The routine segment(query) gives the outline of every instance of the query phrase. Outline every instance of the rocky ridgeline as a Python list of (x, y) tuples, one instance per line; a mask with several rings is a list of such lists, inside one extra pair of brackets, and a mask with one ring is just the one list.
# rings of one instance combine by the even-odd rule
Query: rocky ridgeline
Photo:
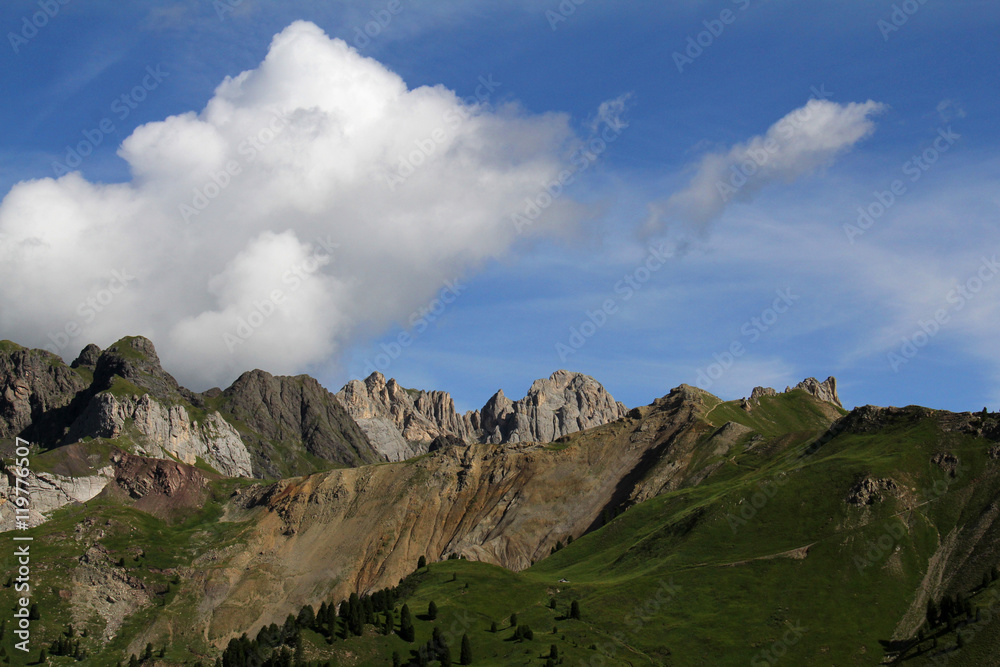
[[(804, 380), (794, 387), (786, 387), (784, 394), (800, 389), (817, 399), (843, 408), (838, 395), (836, 378), (830, 376), (823, 383), (811, 377)], [(764, 397), (774, 397), (779, 394), (775, 389), (768, 387), (758, 387), (753, 388), (750, 397), (742, 399), (741, 406), (745, 409), (750, 409), (760, 403), (760, 399)]]
[(621, 418), (628, 412), (597, 381), (586, 375), (559, 370), (546, 379), (535, 380), (524, 399), (512, 401), (500, 390), (479, 410), (458, 414), (449, 393), (438, 391), (420, 391), (404, 389), (393, 379), (387, 380), (379, 373), (374, 373), (365, 380), (352, 380), (335, 396), (362, 428), (375, 448), (390, 461), (398, 461), (427, 452), (431, 442), (445, 435), (469, 443), (485, 443), (550, 442), (564, 435), (610, 422)]
[[(30, 350), (4, 340), (0, 344), (0, 447), (9, 451), (17, 435), (43, 451), (100, 439), (131, 453), (193, 465), (206, 465), (224, 476), (270, 478), (313, 472), (321, 459), (336, 465), (358, 465), (382, 459), (334, 396), (309, 376), (275, 377), (258, 370), (243, 374), (230, 388), (197, 394), (181, 386), (162, 367), (153, 344), (144, 337), (126, 337), (105, 350), (89, 344), (69, 367), (56, 355), (39, 349)], [(102, 491), (110, 479), (107, 467), (97, 470), (77, 470), (63, 474), (36, 472), (29, 481), (39, 516), (72, 501), (85, 502)], [(12, 479), (7, 471), (0, 482), (0, 495), (9, 492)]]

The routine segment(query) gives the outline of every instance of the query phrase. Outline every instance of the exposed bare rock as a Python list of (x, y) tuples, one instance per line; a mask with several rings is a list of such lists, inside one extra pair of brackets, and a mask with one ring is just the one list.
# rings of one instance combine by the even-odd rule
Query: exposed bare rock
[(79, 560), (79, 565), (72, 570), (73, 584), (73, 619), (76, 624), (88, 623), (95, 615), (106, 622), (102, 638), (106, 642), (114, 638), (126, 620), (136, 613), (152, 604), (154, 592), (150, 590), (137, 578), (128, 574), (126, 570), (116, 566), (103, 546), (95, 543)]
[(619, 419), (628, 411), (619, 403), (594, 379), (578, 373), (558, 370), (547, 379), (535, 380), (524, 399), (512, 401), (500, 390), (479, 410), (459, 415), (449, 394), (441, 391), (422, 391), (403, 389), (393, 378), (387, 381), (380, 373), (373, 373), (363, 382), (354, 379), (337, 394), (338, 399), (366, 433), (373, 444), (387, 460), (398, 461), (426, 452), (431, 441), (442, 435), (450, 435), (471, 443), (480, 442), (492, 444), (526, 442), (550, 442), (564, 435)]
[(457, 431), (445, 430), (424, 413), (430, 413), (443, 424), (453, 424), (462, 420), (455, 413), (452, 399), (444, 392), (432, 392), (437, 395), (435, 402), (423, 392), (418, 393), (419, 408), (408, 391), (400, 386), (393, 378), (388, 381), (378, 372), (371, 374), (365, 381), (353, 380), (343, 387), (336, 398), (363, 430), (374, 447), (386, 461), (400, 461), (425, 452), (429, 443), (444, 432), (455, 435), (466, 432), (464, 426)]
[(260, 476), (274, 477), (312, 471), (307, 457), (311, 456), (342, 465), (356, 465), (378, 461), (380, 457), (362, 430), (336, 398), (310, 376), (274, 376), (259, 369), (244, 374), (211, 402), (226, 416), (234, 418), (241, 426), (241, 436), (252, 452), (255, 472)]
[(855, 408), (844, 417), (837, 425), (837, 431), (859, 433), (874, 433), (891, 424), (898, 424), (915, 423), (935, 413), (930, 409), (914, 406), (904, 408), (892, 407), (881, 407), (868, 405)]
[(777, 392), (773, 388), (757, 386), (753, 388), (749, 400), (751, 403), (758, 404), (762, 397), (772, 397), (777, 396)]
[(878, 479), (867, 477), (859, 481), (851, 488), (848, 496), (846, 502), (856, 505), (871, 505), (877, 502), (882, 502), (890, 495), (894, 495), (898, 492), (899, 488), (895, 481), (890, 478), (884, 478)]
[(476, 430), (470, 419), (472, 412), (465, 415), (459, 415), (455, 408), (453, 399), (448, 392), (440, 391), (417, 391), (413, 401), (416, 410), (444, 434), (450, 434), (467, 441), (476, 441)]
[[(784, 393), (788, 393), (796, 389), (801, 389), (821, 401), (831, 403), (839, 407), (843, 407), (837, 394), (836, 379), (832, 376), (821, 382), (811, 377), (804, 380), (794, 387), (786, 387)], [(761, 398), (778, 396), (778, 392), (774, 388), (757, 386), (753, 389), (749, 398), (744, 398), (741, 403), (741, 407), (745, 410), (750, 410), (754, 406), (759, 404)]]
[(217, 411), (209, 414), (199, 422), (193, 420), (182, 404), (164, 405), (148, 394), (117, 397), (110, 393), (105, 392), (96, 395), (72, 427), (71, 435), (81, 438), (85, 436), (112, 439), (125, 435), (130, 436), (139, 452), (165, 458), (171, 456), (192, 465), (200, 458), (224, 475), (234, 477), (249, 477), (253, 475), (251, 456), (239, 434)]
[(1000, 445), (992, 447), (989, 451), (989, 456), (994, 459), (1000, 459)]
[(60, 438), (67, 419), (65, 415), (77, 394), (88, 387), (88, 382), (79, 374), (64, 364), (58, 356), (44, 350), (31, 350), (7, 341), (0, 341), (0, 439), (8, 441), (19, 435), (35, 442), (52, 441)]
[(437, 437), (431, 442), (428, 448), (428, 452), (435, 452), (450, 447), (464, 447), (467, 443), (456, 436), (445, 434)]
[[(62, 474), (48, 471), (30, 472), (26, 485), (31, 509), (28, 520), (30, 526), (39, 525), (47, 520), (52, 511), (73, 503), (85, 503), (103, 493), (143, 511), (168, 519), (178, 512), (203, 505), (206, 495), (209, 475), (192, 466), (174, 461), (132, 455), (116, 448), (109, 457), (92, 466), (81, 460), (85, 446), (75, 444), (60, 448), (57, 452), (46, 455), (49, 460), (56, 459), (62, 472), (73, 472), (78, 474)], [(0, 476), (0, 497), (7, 501), (0, 503), (0, 531), (14, 530), (16, 517), (14, 507), (14, 474), (12, 470), (4, 470)], [(98, 458), (92, 453), (89, 458), (93, 461)]]
[[(498, 430), (502, 438), (500, 442), (550, 442), (561, 436), (607, 423), (624, 417), (627, 411), (624, 405), (615, 401), (603, 386), (594, 379), (580, 373), (558, 370), (547, 379), (539, 379), (534, 382), (523, 399), (512, 403), (492, 400), (481, 412), (482, 430), (492, 442)], [(486, 413), (492, 403), (492, 414)], [(506, 398), (499, 394), (496, 398)]]
[(821, 383), (814, 378), (808, 378), (796, 385), (795, 389), (802, 389), (811, 395), (820, 400), (831, 403), (839, 407), (843, 407), (838, 396), (837, 391), (836, 379), (831, 376)]
[(111, 457), (114, 467), (113, 478), (102, 492), (126, 501), (135, 508), (168, 520), (184, 510), (201, 506), (206, 498), (208, 479), (206, 474), (191, 466), (172, 461), (131, 455), (117, 450)]
[(76, 359), (72, 362), (71, 367), (74, 368), (85, 367), (94, 370), (103, 351), (96, 345), (92, 343), (85, 346)]
[(953, 454), (949, 452), (938, 452), (931, 458), (931, 462), (939, 467), (943, 470), (953, 475), (956, 473), (959, 463), (958, 458)]
[(490, 399), (473, 419), (477, 425), (480, 432), (482, 441), (492, 444), (499, 444), (506, 441), (511, 441), (509, 436), (514, 435), (514, 442), (521, 441), (517, 429), (519, 424), (513, 407), (514, 403), (506, 397), (501, 388)]
[[(85, 502), (95, 497), (105, 488), (112, 476), (112, 467), (106, 466), (93, 474), (79, 477), (66, 476), (45, 472), (30, 472), (26, 482), (21, 488), (26, 488), (30, 502), (30, 511), (27, 518), (29, 526), (36, 526), (44, 522), (52, 511), (73, 502)], [(0, 473), (0, 497), (6, 501), (0, 503), (0, 532), (14, 530), (16, 517), (14, 503), (18, 494), (15, 491), (15, 480), (13, 471), (8, 469)]]
[(117, 376), (161, 401), (169, 403), (188, 399), (192, 393), (182, 389), (171, 375), (162, 369), (157, 353), (151, 341), (143, 336), (130, 336), (119, 340), (102, 353), (97, 361), (94, 372), (94, 381), (92, 389), (94, 393), (106, 390), (112, 387)]

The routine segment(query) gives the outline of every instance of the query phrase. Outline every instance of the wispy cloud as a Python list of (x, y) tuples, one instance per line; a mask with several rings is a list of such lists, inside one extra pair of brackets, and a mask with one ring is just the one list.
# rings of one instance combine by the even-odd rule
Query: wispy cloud
[(694, 174), (687, 187), (675, 193), (665, 201), (652, 204), (645, 228), (646, 233), (657, 234), (676, 224), (694, 225), (701, 232), (713, 221), (720, 217), (732, 202), (751, 202), (763, 189), (775, 182), (791, 182), (825, 165), (872, 133), (875, 127), (872, 116), (883, 111), (886, 105), (872, 101), (842, 104), (814, 98), (802, 107), (791, 112), (770, 127), (767, 132), (735, 145), (727, 151), (708, 153), (693, 166)]

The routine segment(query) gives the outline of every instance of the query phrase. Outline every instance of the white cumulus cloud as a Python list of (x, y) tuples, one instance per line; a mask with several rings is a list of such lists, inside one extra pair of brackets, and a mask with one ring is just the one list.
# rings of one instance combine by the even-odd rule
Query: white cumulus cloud
[[(122, 145), (118, 154), (129, 163), (133, 179), (121, 184), (91, 183), (78, 173), (16, 184), (0, 204), (0, 336), (57, 351), (71, 359), (87, 341), (105, 345), (128, 333), (153, 338), (168, 369), (193, 388), (226, 384), (244, 370), (257, 366), (276, 373), (293, 373), (331, 358), (354, 340), (402, 323), (446, 283), (509, 250), (517, 235), (509, 216), (560, 172), (564, 157), (577, 140), (563, 114), (531, 115), (496, 100), (464, 101), (443, 86), (409, 88), (399, 76), (307, 22), (296, 22), (275, 36), (260, 66), (224, 80), (204, 109), (140, 126)], [(566, 197), (546, 211), (546, 224), (570, 223), (575, 207)]]

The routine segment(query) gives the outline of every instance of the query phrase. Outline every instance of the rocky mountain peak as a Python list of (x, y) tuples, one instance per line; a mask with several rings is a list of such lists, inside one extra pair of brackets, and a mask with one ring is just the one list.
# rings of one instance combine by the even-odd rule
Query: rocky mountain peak
[(102, 391), (110, 388), (114, 382), (114, 377), (119, 376), (158, 399), (169, 401), (176, 400), (181, 394), (180, 387), (176, 380), (162, 368), (153, 343), (147, 338), (140, 336), (131, 336), (120, 339), (99, 355), (94, 368), (94, 391)]
[(835, 404), (839, 407), (843, 407), (837, 393), (837, 383), (835, 378), (831, 376), (821, 383), (811, 376), (798, 384), (795, 388), (804, 390), (808, 393), (820, 400)]
[(18, 435), (36, 442), (52, 442), (61, 437), (70, 405), (76, 395), (87, 387), (87, 382), (80, 374), (66, 366), (58, 356), (44, 350), (26, 348), (9, 341), (0, 341), (0, 438), (6, 439)]
[(389, 460), (398, 460), (426, 452), (430, 443), (441, 436), (451, 436), (467, 443), (548, 442), (572, 432), (613, 421), (624, 416), (627, 411), (594, 378), (581, 374), (560, 369), (548, 377), (534, 381), (523, 399), (512, 401), (500, 388), (481, 409), (459, 415), (448, 392), (405, 389), (394, 379), (387, 380), (379, 373), (372, 373), (363, 383), (357, 379), (347, 383), (336, 396), (366, 433), (374, 446)]
[(71, 368), (85, 367), (94, 370), (102, 352), (101, 348), (92, 343), (85, 346), (76, 359), (71, 363)]
[[(839, 407), (843, 407), (838, 396), (836, 379), (831, 376), (821, 383), (812, 377), (807, 378), (793, 387), (786, 387), (783, 393), (788, 393), (796, 389), (801, 389), (819, 400), (830, 403)], [(760, 403), (761, 398), (778, 396), (778, 392), (774, 388), (758, 386), (753, 389), (749, 398), (742, 399), (741, 407), (747, 411)]]
[(352, 465), (374, 462), (378, 458), (368, 439), (335, 396), (310, 376), (274, 376), (262, 370), (254, 370), (243, 374), (213, 401), (219, 408), (250, 428), (241, 435), (253, 445), (255, 468), (269, 475), (280, 473), (279, 453), (275, 443), (299, 443), (308, 454), (339, 464)]

